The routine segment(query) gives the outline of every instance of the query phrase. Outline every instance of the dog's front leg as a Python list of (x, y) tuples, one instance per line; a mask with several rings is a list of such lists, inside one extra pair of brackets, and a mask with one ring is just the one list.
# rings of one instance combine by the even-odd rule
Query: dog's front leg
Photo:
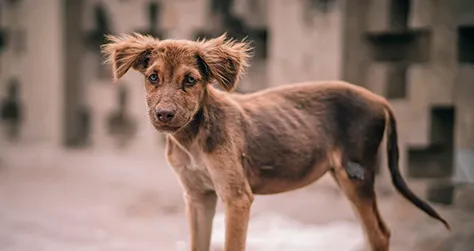
[(212, 230), (212, 223), (215, 213), (216, 206), (217, 200), (217, 195), (213, 192), (209, 192), (207, 193), (185, 193), (185, 198), (187, 213), (189, 224), (190, 229), (191, 251), (207, 251), (210, 249), (210, 245)]
[(254, 197), (241, 165), (237, 160), (231, 161), (227, 153), (226, 157), (216, 154), (210, 157), (209, 170), (216, 189), (217, 193), (223, 202), (225, 206), (226, 229), (225, 236), (225, 251), (245, 251), (248, 225), (251, 207)]
[(246, 239), (251, 206), (253, 198), (252, 196), (240, 195), (236, 197), (229, 197), (226, 199), (224, 199), (225, 206), (226, 226), (226, 230), (225, 251), (242, 251), (246, 250)]

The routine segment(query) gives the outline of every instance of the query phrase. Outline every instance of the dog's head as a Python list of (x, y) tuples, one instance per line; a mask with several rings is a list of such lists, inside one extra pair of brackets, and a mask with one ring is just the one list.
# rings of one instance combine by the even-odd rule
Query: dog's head
[(116, 36), (107, 36), (110, 42), (102, 46), (102, 50), (113, 67), (114, 80), (119, 80), (131, 67), (143, 75), (146, 88), (146, 98), (149, 110), (149, 116), (152, 123), (159, 132), (174, 132), (186, 126), (194, 117), (201, 107), (206, 98), (208, 85), (216, 81), (227, 91), (233, 91), (239, 79), (248, 64), (251, 49), (248, 43), (226, 40), (226, 34), (213, 39), (199, 41), (177, 40), (159, 40), (149, 36), (136, 34)]

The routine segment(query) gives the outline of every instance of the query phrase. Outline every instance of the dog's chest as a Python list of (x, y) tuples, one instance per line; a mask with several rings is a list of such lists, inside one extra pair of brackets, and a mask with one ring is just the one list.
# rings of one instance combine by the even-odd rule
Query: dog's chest
[(189, 152), (178, 148), (176, 148), (172, 151), (168, 152), (168, 161), (175, 172), (179, 177), (184, 186), (190, 189), (197, 190), (214, 190), (214, 185), (210, 177), (209, 172), (200, 155), (196, 153)]
[(200, 164), (196, 163), (189, 163), (191, 164), (185, 166), (182, 174), (186, 176), (186, 178), (190, 184), (194, 187), (198, 189), (209, 190), (214, 190), (214, 185), (211, 178), (206, 166), (201, 163)]

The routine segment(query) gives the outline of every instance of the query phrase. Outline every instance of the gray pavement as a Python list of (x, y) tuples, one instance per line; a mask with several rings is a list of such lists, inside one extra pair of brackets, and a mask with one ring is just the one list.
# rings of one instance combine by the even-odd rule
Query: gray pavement
[[(11, 251), (41, 250), (50, 251), (62, 250), (75, 251), (98, 250), (103, 251), (138, 250), (142, 251), (153, 250), (176, 251), (187, 250), (188, 232), (180, 189), (176, 179), (164, 159), (162, 148), (126, 151), (84, 150), (71, 150), (57, 149), (45, 146), (17, 145), (2, 149), (0, 164), (0, 251)], [(267, 196), (257, 196), (252, 209), (252, 220), (249, 232), (249, 251), (284, 250), (297, 251), (301, 250), (350, 251), (364, 250), (363, 234), (348, 202), (339, 192), (330, 177), (325, 177), (308, 187), (284, 194)], [(392, 231), (391, 251), (474, 251), (474, 216), (472, 212), (434, 205), (451, 222), (454, 229), (452, 233), (447, 232), (441, 225), (407, 203), (384, 182), (380, 182), (378, 189), (382, 214)], [(223, 224), (222, 205), (219, 203), (213, 238), (213, 250), (222, 250), (223, 238)]]

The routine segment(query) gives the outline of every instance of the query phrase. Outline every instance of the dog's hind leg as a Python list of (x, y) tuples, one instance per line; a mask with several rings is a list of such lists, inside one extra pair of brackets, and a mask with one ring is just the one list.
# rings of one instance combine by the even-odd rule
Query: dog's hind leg
[[(338, 184), (355, 209), (363, 225), (366, 236), (370, 244), (372, 251), (388, 251), (389, 247), (390, 231), (384, 222), (378, 210), (376, 195), (374, 189), (374, 174), (372, 166), (364, 169), (364, 179), (351, 179), (348, 174), (341, 160), (340, 165), (334, 167), (334, 169), (332, 173)], [(360, 166), (363, 167), (364, 163)]]

